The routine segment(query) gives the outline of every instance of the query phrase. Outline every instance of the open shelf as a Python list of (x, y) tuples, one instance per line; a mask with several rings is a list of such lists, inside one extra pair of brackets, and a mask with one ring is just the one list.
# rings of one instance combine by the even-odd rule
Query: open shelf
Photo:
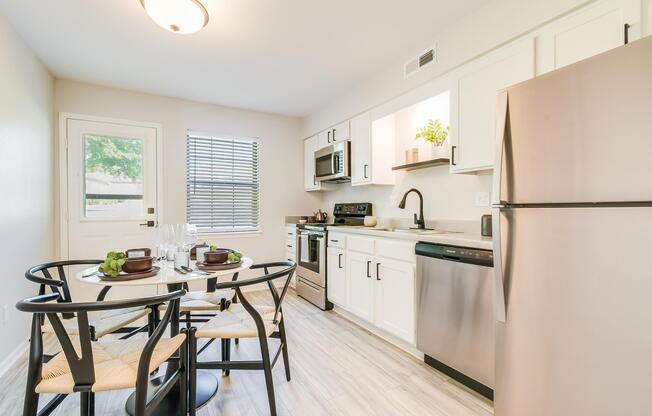
[(450, 159), (446, 158), (441, 158), (439, 159), (435, 159), (424, 161), (402, 165), (392, 167), (392, 171), (402, 170), (409, 171), (439, 166), (448, 165), (450, 164)]

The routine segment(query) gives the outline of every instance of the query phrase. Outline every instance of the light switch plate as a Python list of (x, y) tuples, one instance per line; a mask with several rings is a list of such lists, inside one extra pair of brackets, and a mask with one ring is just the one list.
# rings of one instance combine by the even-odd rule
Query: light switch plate
[(475, 195), (475, 205), (479, 207), (486, 207), (490, 205), (491, 195), (490, 197), (490, 192), (476, 192)]

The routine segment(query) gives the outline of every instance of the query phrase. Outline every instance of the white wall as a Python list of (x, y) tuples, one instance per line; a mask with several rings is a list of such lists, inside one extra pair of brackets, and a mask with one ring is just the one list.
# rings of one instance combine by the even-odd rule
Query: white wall
[(0, 346), (0, 361), (13, 359), (12, 351), (28, 338), (30, 316), (15, 309), (14, 305), (18, 300), (37, 294), (38, 287), (24, 279), (24, 271), (32, 265), (51, 260), (54, 254), (53, 175), (53, 80), (48, 71), (13, 30), (4, 18), (0, 16), (0, 147), (0, 193), (4, 202), (0, 205), (0, 251), (3, 255), (0, 297), (0, 333), (4, 334)]
[(261, 178), (261, 234), (247, 237), (210, 237), (205, 240), (224, 246), (239, 249), (256, 261), (279, 260), (285, 258), (284, 229), (284, 215), (297, 215), (314, 211), (319, 204), (319, 195), (303, 193), (302, 166), (302, 148), (298, 139), (300, 124), (298, 119), (288, 117), (191, 102), (178, 99), (120, 90), (58, 79), (55, 83), (55, 111), (76, 113), (137, 121), (160, 123), (163, 127), (163, 192), (162, 223), (186, 223), (185, 170), (185, 149), (186, 133), (188, 129), (207, 133), (261, 138), (260, 174)]
[[(475, 58), (509, 42), (591, 2), (586, 0), (495, 0), (472, 14), (445, 27), (435, 39), (430, 39), (408, 51), (402, 60), (379, 70), (377, 74), (372, 74), (363, 82), (319, 111), (303, 119), (301, 137), (308, 137), (334, 124), (366, 111), (388, 103), (433, 80), (439, 78)], [(404, 218), (411, 215), (413, 209), (400, 210), (395, 208), (403, 192), (411, 187), (416, 187), (424, 193), (426, 219), (454, 219), (479, 220), (480, 215), (490, 212), (487, 207), (475, 207), (475, 192), (491, 192), (491, 175), (481, 176), (451, 175), (446, 168), (430, 169), (398, 174), (396, 187), (352, 187), (346, 184), (338, 186), (334, 192), (323, 192), (323, 206), (330, 210), (333, 202), (372, 202), (377, 215), (381, 217)], [(435, 41), (437, 46), (437, 63), (425, 69), (406, 80), (403, 76), (403, 64), (418, 53), (432, 46)], [(648, 36), (652, 31), (652, 0), (642, 0), (643, 11), (641, 33)], [(397, 158), (403, 157), (403, 149), (397, 149)]]

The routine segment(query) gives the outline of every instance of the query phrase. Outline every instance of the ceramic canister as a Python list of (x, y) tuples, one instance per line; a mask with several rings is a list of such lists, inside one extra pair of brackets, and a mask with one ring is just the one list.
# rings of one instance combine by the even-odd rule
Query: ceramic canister
[(377, 225), (377, 218), (374, 216), (365, 216), (364, 219), (364, 226), (369, 227), (373, 227)]

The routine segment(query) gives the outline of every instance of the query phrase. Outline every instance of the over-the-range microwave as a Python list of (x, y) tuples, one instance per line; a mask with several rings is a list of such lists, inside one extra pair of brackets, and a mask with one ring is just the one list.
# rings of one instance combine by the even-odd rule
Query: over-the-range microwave
[(316, 180), (324, 182), (346, 182), (350, 181), (350, 148), (351, 146), (350, 141), (345, 141), (325, 147), (319, 150), (314, 153), (315, 159), (315, 170)]

